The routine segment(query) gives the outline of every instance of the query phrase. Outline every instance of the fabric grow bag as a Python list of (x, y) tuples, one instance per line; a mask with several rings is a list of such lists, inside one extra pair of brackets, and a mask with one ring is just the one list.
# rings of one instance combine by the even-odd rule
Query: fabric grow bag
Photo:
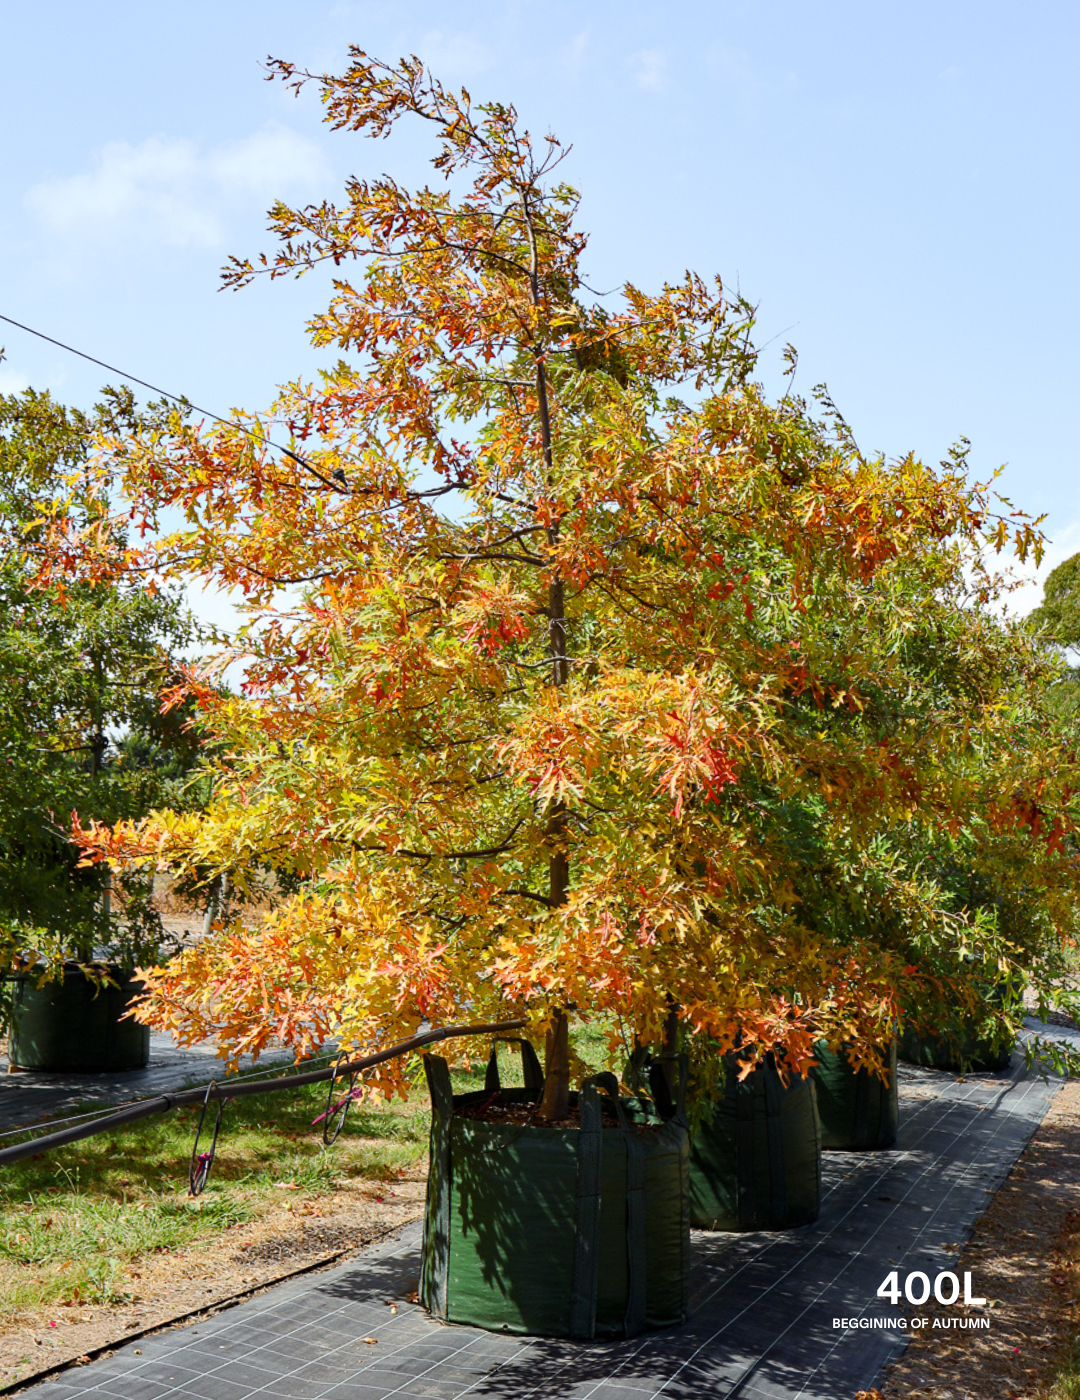
[[(771, 1054), (742, 1081), (738, 1079), (739, 1066), (735, 1055), (724, 1056), (722, 1096), (712, 1101), (692, 1135), (689, 1162), (690, 1223), (696, 1228), (718, 1231), (779, 1230), (810, 1224), (818, 1218), (821, 1199), (821, 1141), (814, 1084), (809, 1080), (790, 1074), (786, 1085)], [(636, 1051), (627, 1072), (630, 1084), (640, 1084), (644, 1071), (659, 1115), (665, 1117), (673, 1111), (662, 1059), (643, 1057)]]
[[(959, 1037), (950, 1030), (938, 1035), (922, 1035), (911, 1025), (905, 1025), (901, 1037), (899, 1053), (902, 1060), (911, 1064), (954, 1072), (966, 1069), (996, 1072), (1009, 1066), (1015, 1038), (1002, 1043), (988, 1037), (979, 1037), (974, 1033), (979, 1018), (972, 1016), (964, 1019)], [(1014, 987), (1011, 991), (1007, 979), (982, 984), (982, 994), (988, 1007), (1020, 1011), (1023, 998)]]
[(690, 1154), (690, 1220), (695, 1227), (711, 1230), (780, 1230), (810, 1224), (818, 1218), (821, 1199), (821, 1133), (813, 1081), (790, 1074), (785, 1085), (771, 1054), (740, 1083), (734, 1056), (727, 1056), (724, 1095), (712, 1103), (712, 1113), (693, 1133)]
[(895, 1040), (889, 1045), (887, 1062), (888, 1084), (866, 1069), (854, 1069), (843, 1048), (833, 1052), (823, 1040), (813, 1047), (817, 1063), (810, 1072), (816, 1086), (823, 1148), (827, 1150), (877, 1150), (891, 1147), (896, 1141), (899, 1117), (897, 1061), (897, 1046)]
[(625, 1335), (680, 1324), (686, 1317), (690, 1260), (687, 1197), (688, 1132), (681, 1112), (668, 1123), (645, 1125), (646, 1114), (632, 1101), (619, 1099), (614, 1075), (595, 1075), (570, 1099), (580, 1110), (580, 1129), (491, 1123), (459, 1116), (458, 1110), (500, 1094), (503, 1103), (539, 1103), (543, 1080), (531, 1048), (524, 1048), (527, 1088), (500, 1089), (496, 1065), (490, 1062), (486, 1089), (454, 1097), (446, 1061), (434, 1054), (424, 1056), (432, 1104), (431, 1154), (422, 1253), (420, 1299), (433, 1315), (442, 1320), (521, 1334), (582, 1337)]
[(106, 969), (119, 985), (98, 987), (87, 979), (78, 966), (67, 966), (62, 979), (37, 986), (34, 975), (16, 976), (9, 1036), (9, 1063), (17, 1068), (72, 1073), (108, 1072), (146, 1067), (150, 1060), (150, 1029), (124, 1017), (143, 986), (133, 976), (114, 966)]
[(1008, 1067), (1015, 1041), (1011, 1040), (997, 1044), (991, 1039), (970, 1035), (958, 1040), (946, 1035), (922, 1037), (912, 1027), (905, 1027), (901, 1038), (899, 1054), (903, 1061), (910, 1064), (954, 1072), (966, 1069), (997, 1072)]

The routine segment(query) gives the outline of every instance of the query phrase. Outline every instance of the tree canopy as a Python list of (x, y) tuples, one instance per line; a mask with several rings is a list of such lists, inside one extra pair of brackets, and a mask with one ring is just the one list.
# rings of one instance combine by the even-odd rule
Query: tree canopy
[(1059, 646), (1072, 649), (1080, 647), (1080, 554), (1075, 554), (1051, 571), (1045, 581), (1043, 601), (1028, 617), (1029, 624), (1036, 628), (1050, 641)]
[[(125, 549), (87, 463), (93, 430), (133, 422), (131, 399), (122, 393), (106, 400), (92, 417), (58, 404), (46, 393), (29, 392), (0, 398), (0, 644), (0, 966), (37, 965), (54, 974), (67, 958), (89, 963), (98, 949), (129, 964), (157, 956), (161, 927), (134, 882), (118, 902), (105, 896), (104, 870), (84, 867), (70, 833), (72, 812), (99, 822), (135, 818), (177, 797), (178, 778), (194, 759), (198, 741), (183, 729), (180, 714), (162, 715), (159, 692), (178, 681), (176, 654), (193, 635), (176, 590), (152, 592), (134, 579), (104, 574), (104, 552), (122, 560)], [(41, 565), (52, 558), (49, 536), (94, 540), (92, 576), (55, 570), (47, 583)]]
[[(752, 307), (691, 272), (652, 294), (630, 284), (602, 299), (584, 285), (577, 193), (557, 177), (566, 151), (553, 136), (534, 143), (511, 108), (445, 90), (414, 58), (389, 67), (356, 50), (344, 75), (310, 75), (276, 62), (279, 79), (318, 83), (332, 127), (380, 138), (414, 115), (431, 125), (439, 185), (410, 192), (390, 177), (349, 180), (342, 202), (271, 210), (278, 252), (227, 268), (227, 286), (335, 267), (333, 299), (310, 324), (314, 343), (341, 356), (317, 383), (286, 384), (270, 411), (206, 429), (182, 419), (116, 436), (102, 459), (122, 474), (132, 523), (149, 530), (155, 566), (194, 571), (244, 591), (252, 616), (236, 647), (248, 666), (243, 694), (228, 698), (194, 675), (187, 684), (218, 744), (208, 809), (83, 831), (95, 858), (228, 870), (239, 885), (271, 868), (286, 895), (259, 928), (227, 927), (153, 976), (152, 1017), (189, 1038), (214, 1033), (231, 1056), (261, 1048), (274, 1034), (306, 1051), (329, 1035), (368, 1045), (413, 1032), (420, 1023), (521, 1010), (549, 1032), (549, 1113), (566, 1087), (565, 1012), (612, 1017), (632, 1036), (654, 1039), (673, 1011), (697, 1039), (753, 1057), (775, 1047), (799, 1071), (824, 1035), (871, 1061), (916, 982), (927, 997), (973, 999), (974, 964), (1055, 968), (1072, 876), (1071, 756), (1017, 742), (1040, 726), (1038, 649), (988, 614), (993, 549), (1040, 550), (1036, 525), (968, 479), (962, 451), (940, 466), (864, 454), (827, 395), (771, 401), (756, 382)], [(962, 869), (1024, 879), (1043, 916), (1032, 934), (946, 898), (925, 849), (954, 843)]]

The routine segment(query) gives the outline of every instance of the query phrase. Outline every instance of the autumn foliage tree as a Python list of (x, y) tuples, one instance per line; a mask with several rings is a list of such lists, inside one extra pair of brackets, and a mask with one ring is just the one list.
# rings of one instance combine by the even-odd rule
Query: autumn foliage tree
[[(548, 1077), (542, 1116), (562, 1117), (570, 1078), (567, 1013), (604, 1014), (643, 1039), (655, 1039), (673, 1012), (692, 1038), (753, 1056), (775, 1047), (802, 1069), (819, 1035), (846, 1039), (865, 1057), (889, 1032), (910, 968), (910, 948), (874, 918), (811, 919), (794, 814), (825, 834), (837, 870), (895, 874), (881, 900), (936, 928), (934, 883), (907, 878), (880, 844), (899, 822), (957, 823), (973, 801), (986, 821), (1030, 833), (1017, 813), (1028, 771), (992, 792), (984, 777), (1009, 737), (981, 683), (983, 615), (965, 580), (987, 543), (1038, 544), (1032, 525), (968, 484), (961, 461), (940, 468), (865, 456), (825, 396), (816, 416), (791, 396), (773, 404), (756, 384), (751, 307), (692, 273), (652, 294), (627, 283), (618, 298), (596, 299), (582, 283), (577, 193), (557, 177), (566, 150), (551, 136), (535, 144), (510, 108), (446, 90), (414, 58), (389, 67), (355, 50), (342, 76), (314, 75), (274, 62), (272, 77), (319, 87), (332, 128), (383, 138), (402, 120), (420, 118), (436, 138), (436, 187), (409, 191), (390, 178), (350, 180), (342, 202), (271, 210), (278, 251), (226, 269), (227, 286), (334, 267), (333, 299), (310, 325), (315, 344), (341, 357), (317, 382), (287, 384), (269, 412), (206, 428), (185, 421), (112, 439), (102, 451), (122, 471), (134, 521), (151, 527), (155, 566), (188, 569), (244, 593), (252, 614), (236, 650), (248, 666), (242, 695), (227, 697), (193, 674), (187, 683), (217, 741), (209, 809), (83, 833), (91, 857), (230, 871), (238, 882), (273, 869), (284, 896), (258, 929), (228, 926), (154, 975), (150, 1017), (190, 1038), (214, 1032), (231, 1055), (258, 1049), (274, 1034), (306, 1051), (330, 1035), (371, 1046), (433, 1022), (522, 1011), (547, 1033)], [(1063, 822), (1067, 796), (1043, 783), (1041, 807)]]

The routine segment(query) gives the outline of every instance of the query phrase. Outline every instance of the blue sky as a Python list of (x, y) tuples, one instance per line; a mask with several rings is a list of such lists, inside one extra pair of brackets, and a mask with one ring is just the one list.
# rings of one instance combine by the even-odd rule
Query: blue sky
[[(800, 350), (799, 388), (825, 380), (865, 447), (939, 460), (958, 435), (970, 437), (978, 475), (1007, 462), (1004, 489), (1031, 512), (1047, 512), (1052, 564), (1080, 548), (1080, 479), (1072, 407), (1080, 377), (1077, 174), (1080, 6), (908, 0), (904, 5), (767, 0), (661, 4), (548, 0), (327, 4), (245, 0), (19, 4), (0, 0), (0, 144), (0, 310), (216, 411), (267, 405), (276, 383), (316, 368), (303, 328), (327, 292), (319, 278), (218, 293), (218, 272), (226, 257), (268, 249), (264, 210), (278, 195), (291, 202), (336, 195), (348, 173), (426, 179), (427, 134), (417, 130), (378, 144), (324, 129), (317, 100), (265, 83), (259, 65), (268, 53), (320, 70), (340, 67), (350, 41), (387, 60), (414, 51), (445, 81), (517, 106), (529, 126), (574, 144), (564, 173), (583, 193), (582, 221), (592, 237), (584, 265), (594, 286), (656, 285), (688, 268), (721, 275), (757, 302), (766, 376), (776, 381), (785, 340)], [(45, 386), (70, 403), (88, 405), (108, 375), (1, 325), (0, 390)]]

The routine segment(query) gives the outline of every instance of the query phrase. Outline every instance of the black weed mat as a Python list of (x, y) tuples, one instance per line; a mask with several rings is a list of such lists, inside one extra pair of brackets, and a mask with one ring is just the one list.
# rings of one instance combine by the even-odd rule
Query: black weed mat
[(1015, 1055), (1011, 1071), (965, 1077), (904, 1067), (901, 1072), (901, 1131), (897, 1149), (874, 1153), (827, 1153), (822, 1217), (815, 1225), (790, 1232), (735, 1235), (695, 1234), (691, 1320), (681, 1329), (609, 1344), (520, 1339), (434, 1323), (416, 1306), (403, 1301), (415, 1288), (419, 1265), (419, 1225), (334, 1271), (282, 1286), (203, 1323), (127, 1346), (101, 1361), (68, 1372), (29, 1391), (38, 1400), (86, 1396), (127, 1400), (311, 1400), (459, 1400), (641, 1400), (739, 1396), (764, 1400), (852, 1400), (904, 1346), (904, 1331), (879, 1325), (907, 1317), (907, 1306), (876, 1296), (888, 1273), (922, 1272), (930, 1280), (953, 1268), (970, 1231), (1045, 1114), (1059, 1083), (1022, 1075)]

